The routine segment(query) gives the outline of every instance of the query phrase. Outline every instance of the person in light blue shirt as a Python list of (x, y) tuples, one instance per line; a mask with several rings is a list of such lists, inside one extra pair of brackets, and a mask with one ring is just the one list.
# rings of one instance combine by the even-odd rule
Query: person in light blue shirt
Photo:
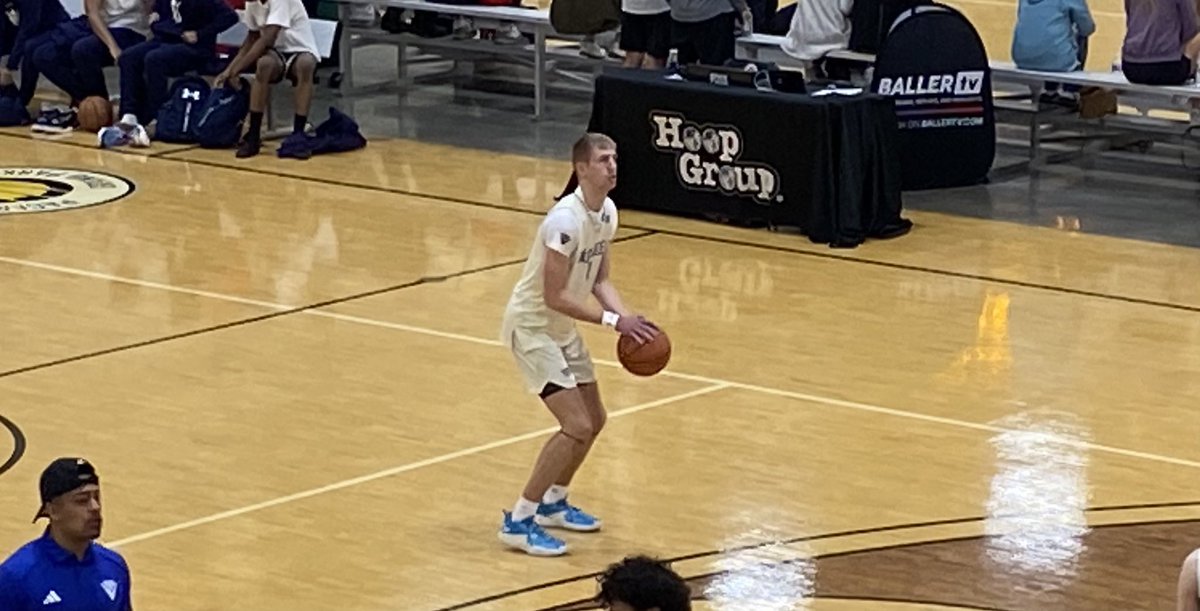
[[(1020, 0), (1012, 45), (1012, 59), (1019, 69), (1052, 72), (1069, 72), (1082, 69), (1086, 59), (1088, 38), (1095, 32), (1096, 26), (1085, 0)], [(1077, 87), (1061, 87), (1056, 83), (1047, 83), (1046, 90), (1049, 96), (1069, 103), (1076, 98)]]
[(129, 568), (121, 555), (94, 542), (100, 536), (102, 525), (99, 479), (93, 466), (83, 458), (60, 458), (51, 463), (43, 472), (40, 480), (41, 506), (34, 520), (46, 518), (50, 521), (42, 537), (23, 546), (0, 565), (0, 611), (132, 611)]

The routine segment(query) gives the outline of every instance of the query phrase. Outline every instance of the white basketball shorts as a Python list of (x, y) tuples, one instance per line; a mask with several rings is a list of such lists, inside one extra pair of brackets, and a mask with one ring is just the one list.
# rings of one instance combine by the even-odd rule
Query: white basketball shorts
[(513, 355), (528, 392), (539, 395), (547, 384), (554, 384), (563, 388), (575, 388), (581, 384), (596, 383), (593, 361), (580, 335), (576, 334), (573, 340), (565, 346), (560, 346), (547, 335), (540, 333), (532, 333), (518, 329), (513, 331), (511, 341)]

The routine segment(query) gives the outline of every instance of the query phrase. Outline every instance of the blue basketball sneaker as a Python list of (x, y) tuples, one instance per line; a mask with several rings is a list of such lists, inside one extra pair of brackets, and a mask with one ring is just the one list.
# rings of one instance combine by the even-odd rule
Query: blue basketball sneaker
[(549, 528), (559, 528), (579, 532), (592, 532), (600, 530), (602, 523), (599, 519), (569, 504), (565, 498), (553, 503), (543, 503), (539, 505), (535, 518), (536, 523), (541, 526)]
[(505, 544), (513, 548), (518, 549), (535, 556), (559, 556), (567, 553), (568, 549), (566, 543), (548, 534), (535, 521), (533, 516), (520, 521), (514, 521), (510, 512), (505, 511), (503, 526), (499, 533), (499, 539)]

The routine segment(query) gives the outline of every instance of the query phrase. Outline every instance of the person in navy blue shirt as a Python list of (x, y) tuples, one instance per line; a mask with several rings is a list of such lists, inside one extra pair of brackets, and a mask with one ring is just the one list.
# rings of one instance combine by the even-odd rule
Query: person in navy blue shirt
[(42, 474), (40, 484), (42, 505), (34, 519), (49, 518), (49, 525), (42, 537), (26, 544), (0, 565), (0, 610), (10, 611), (132, 611), (129, 571), (123, 557), (93, 541), (100, 536), (102, 524), (99, 479), (93, 466), (83, 458), (60, 458), (51, 463)]
[(7, 62), (0, 66), (0, 86), (13, 84), (12, 72), (19, 70), (21, 74), (20, 93), (22, 102), (27, 105), (32, 99), (36, 91), (39, 73), (32, 65), (32, 51), (49, 40), (48, 35), (60, 23), (67, 21), (71, 18), (58, 0), (6, 0), (2, 3), (6, 21), (11, 25), (5, 28), (5, 34), (0, 54), (8, 53)]
[(123, 51), (118, 61), (120, 69), (122, 124), (147, 124), (153, 119), (168, 97), (168, 79), (195, 70), (201, 70), (216, 59), (216, 39), (219, 34), (237, 23), (238, 15), (224, 0), (156, 0), (151, 26), (154, 38)]

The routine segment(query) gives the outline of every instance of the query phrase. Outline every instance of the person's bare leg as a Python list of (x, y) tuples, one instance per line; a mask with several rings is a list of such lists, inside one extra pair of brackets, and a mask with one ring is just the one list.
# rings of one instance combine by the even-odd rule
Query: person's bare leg
[(306, 124), (310, 109), (314, 86), (313, 82), (317, 63), (316, 58), (306, 53), (296, 57), (292, 64), (292, 74), (296, 80), (295, 95), (295, 109), (294, 132), (303, 132)]
[(251, 86), (250, 99), (250, 119), (248, 128), (242, 142), (239, 146), (235, 155), (239, 158), (253, 157), (258, 154), (261, 146), (261, 134), (263, 117), (270, 100), (270, 91), (272, 84), (282, 73), (284, 66), (275, 53), (269, 51), (257, 60), (256, 65), (255, 78)]
[(596, 530), (600, 525), (582, 524), (588, 528), (581, 528), (578, 519), (564, 511), (553, 515), (538, 515), (543, 500), (554, 487), (554, 482), (590, 447), (594, 434), (591, 420), (588, 416), (582, 393), (577, 389), (563, 389), (543, 397), (543, 401), (562, 427), (545, 444), (536, 460), (521, 496), (517, 501), (500, 534), (500, 538), (505, 544), (534, 555), (557, 556), (567, 552), (567, 544), (541, 531), (540, 526), (554, 526), (578, 530)]
[(642, 68), (650, 70), (660, 70), (665, 68), (666, 63), (665, 59), (659, 59), (646, 54), (642, 63)]
[(251, 87), (250, 112), (264, 113), (269, 103), (270, 93), (273, 81), (277, 79), (283, 69), (283, 65), (274, 53), (267, 52), (256, 62), (255, 78)]
[(523, 500), (540, 498), (541, 502), (536, 512), (536, 523), (544, 527), (561, 528), (577, 532), (593, 532), (601, 529), (602, 521), (572, 505), (568, 500), (568, 488), (579, 468), (586, 458), (595, 440), (605, 423), (606, 416), (597, 385), (593, 382), (578, 385), (574, 394), (580, 401), (572, 407), (572, 415), (580, 415), (582, 422), (579, 427), (589, 432), (586, 440), (581, 436), (574, 453), (558, 472), (551, 486), (544, 490), (541, 497), (530, 496), (542, 487), (528, 490)]
[(626, 51), (625, 59), (623, 61), (623, 68), (640, 68), (643, 64), (643, 58), (645, 54), (641, 52)]
[(574, 476), (586, 458), (596, 439), (606, 423), (607, 415), (600, 397), (597, 383), (580, 384), (578, 388), (582, 398), (584, 408), (593, 434), (587, 443), (580, 446), (573, 460), (560, 474), (553, 483), (556, 485), (564, 487), (569, 486)]
[(593, 443), (595, 433), (592, 422), (588, 415), (584, 397), (580, 388), (562, 390), (547, 397), (543, 400), (562, 428), (547, 441), (537, 459), (531, 475), (522, 494), (523, 498), (534, 503), (539, 503), (551, 486), (556, 483), (568, 472), (573, 474)]

